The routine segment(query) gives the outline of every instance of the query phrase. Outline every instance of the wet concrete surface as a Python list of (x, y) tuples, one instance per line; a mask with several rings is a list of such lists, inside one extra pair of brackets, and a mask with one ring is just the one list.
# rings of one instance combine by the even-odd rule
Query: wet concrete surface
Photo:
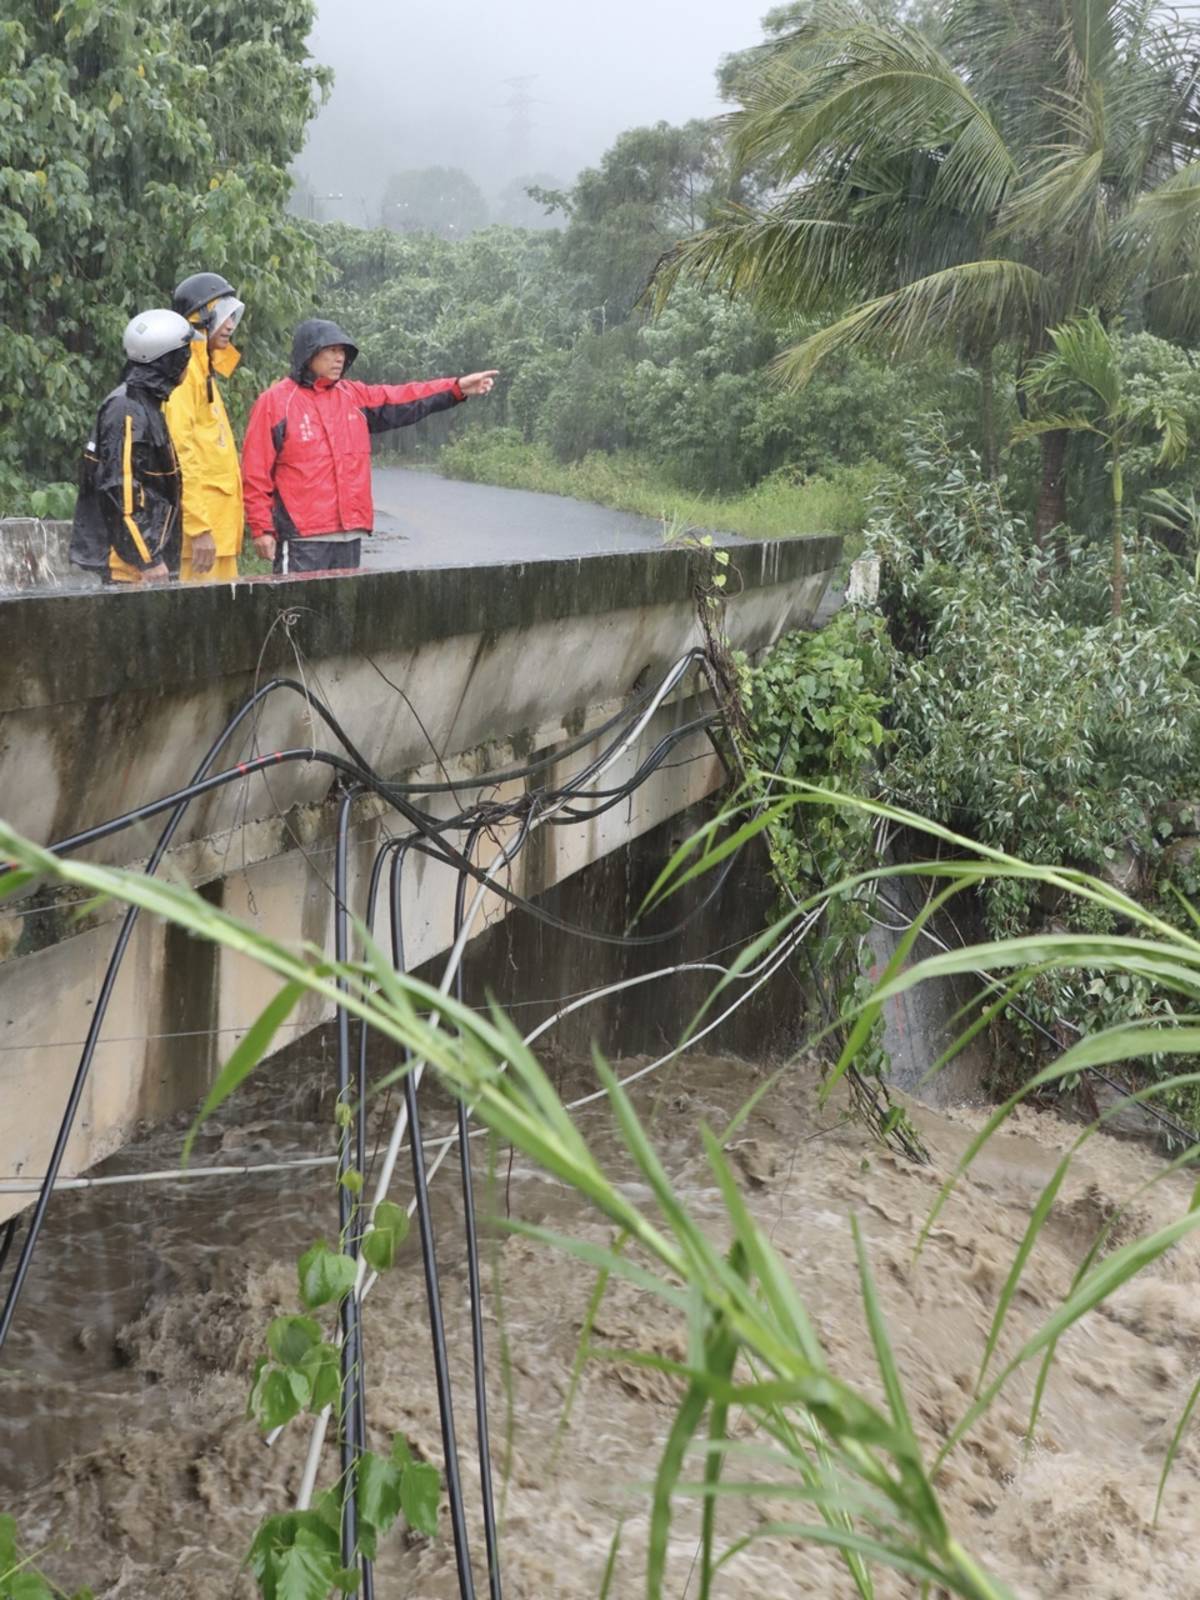
[[(519, 564), (656, 550), (664, 547), (662, 521), (566, 497), (447, 479), (429, 471), (383, 466), (374, 468), (375, 530), (364, 542), (363, 567), (377, 571)], [(12, 519), (0, 528), (0, 595), (86, 592), (99, 587), (99, 578), (71, 567), (68, 555), (70, 523)], [(746, 543), (735, 535), (712, 531), (715, 542), (733, 547)]]

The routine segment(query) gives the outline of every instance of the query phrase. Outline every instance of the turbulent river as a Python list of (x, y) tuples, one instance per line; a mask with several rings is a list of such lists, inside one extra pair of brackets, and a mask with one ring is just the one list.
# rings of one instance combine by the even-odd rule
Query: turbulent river
[[(269, 1450), (244, 1414), (249, 1375), (271, 1316), (297, 1310), (294, 1258), (317, 1236), (337, 1230), (329, 1171), (67, 1192), (57, 1196), (0, 1376), (0, 1510), (10, 1511), (56, 1581), (124, 1600), (208, 1600), (254, 1594), (240, 1564), (257, 1521), (291, 1503), (308, 1436), (299, 1421)], [(1200, 1595), (1200, 1434), (1183, 1442), (1157, 1531), (1150, 1526), (1162, 1457), (1200, 1363), (1200, 1251), (1185, 1244), (1064, 1338), (1035, 1441), (1022, 1441), (1030, 1384), (1020, 1379), (946, 1463), (940, 1486), (958, 1537), (1023, 1598), (1183, 1600)], [(914, 1168), (818, 1107), (800, 1070), (776, 1084), (738, 1135), (734, 1152), (751, 1206), (790, 1266), (838, 1373), (872, 1387), (875, 1370), (861, 1311), (847, 1219), (862, 1223), (917, 1428), (933, 1447), (967, 1407), (990, 1315), (1036, 1195), (1078, 1130), (1048, 1114), (1022, 1113), (951, 1200), (915, 1265), (911, 1249), (936, 1190), (983, 1113), (917, 1111), (935, 1167)], [(485, 1236), (485, 1277), (503, 1296), (489, 1295), (489, 1375), (506, 1591), (515, 1600), (597, 1596), (617, 1520), (625, 1526), (611, 1594), (639, 1596), (648, 1525), (646, 1488), (678, 1396), (671, 1379), (625, 1362), (587, 1365), (565, 1437), (554, 1439), (594, 1278), (570, 1258), (497, 1227)], [(441, 1454), (416, 1236), (365, 1306), (370, 1424), (377, 1441), (399, 1429), (433, 1461)], [(1016, 1301), (1011, 1346), (1050, 1314), (1100, 1224), (1159, 1164), (1142, 1148), (1097, 1136), (1085, 1148), (1061, 1195)], [(638, 1100), (671, 1177), (695, 1214), (723, 1232), (722, 1209), (699, 1145), (699, 1124), (722, 1125), (761, 1078), (742, 1061), (695, 1056), (639, 1086)], [(329, 1147), (331, 1120), (310, 1076), (271, 1072), (204, 1136), (197, 1163), (277, 1161)], [(778, 1538), (763, 1538), (724, 1570), (717, 1593), (732, 1600), (852, 1595), (843, 1571), (827, 1554)], [(469, 1405), (469, 1327), (455, 1173), (436, 1178), (435, 1206), (468, 1501), (477, 1504)], [(439, 1539), (390, 1535), (377, 1567), (380, 1600), (453, 1600), (453, 1556), (444, 1509)], [(601, 1241), (609, 1230), (583, 1203), (517, 1157), (490, 1197), (514, 1216)], [(669, 1309), (624, 1284), (610, 1290), (598, 1317), (597, 1343), (684, 1356), (683, 1330)], [(673, 1531), (667, 1595), (695, 1595), (696, 1515), (682, 1506)], [(106, 1171), (169, 1167), (179, 1156), (178, 1125), (128, 1147)], [(603, 1105), (582, 1113), (584, 1131), (612, 1175), (634, 1182)], [(1140, 1229), (1181, 1213), (1187, 1190), (1168, 1181), (1137, 1202), (1129, 1221)], [(778, 1519), (780, 1503), (763, 1499), (734, 1512), (740, 1529)], [(588, 1072), (576, 1064), (560, 1069), (565, 1095), (589, 1086)], [(880, 1596), (917, 1595), (913, 1581), (880, 1575)], [(476, 1193), (487, 1203), (486, 1151), (479, 1147)], [(502, 1330), (511, 1356), (507, 1399), (500, 1352)], [(450, 1116), (430, 1107), (427, 1138)], [(337, 1474), (329, 1446), (325, 1481)]]

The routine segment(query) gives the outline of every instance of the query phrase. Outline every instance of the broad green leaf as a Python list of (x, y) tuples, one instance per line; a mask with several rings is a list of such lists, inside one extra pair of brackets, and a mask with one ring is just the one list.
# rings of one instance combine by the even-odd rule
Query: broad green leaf
[(357, 1465), (357, 1507), (360, 1520), (381, 1534), (389, 1529), (400, 1511), (402, 1469), (372, 1452), (364, 1452)]
[(284, 1366), (299, 1366), (310, 1349), (322, 1341), (322, 1330), (315, 1320), (304, 1316), (290, 1315), (275, 1318), (267, 1328), (267, 1346), (277, 1361)]
[(341, 1372), (339, 1351), (333, 1346), (324, 1342), (308, 1348), (300, 1363), (300, 1370), (309, 1383), (311, 1391), (309, 1410), (318, 1413), (338, 1400), (341, 1388)]
[(299, 1541), (274, 1557), (274, 1568), (276, 1600), (326, 1600), (336, 1572), (341, 1568), (340, 1560), (329, 1551), (312, 1544)]
[(328, 1528), (340, 1539), (341, 1517), (341, 1502), (338, 1490), (329, 1487), (315, 1498), (312, 1510), (314, 1517)]
[(393, 1265), (400, 1245), (406, 1237), (409, 1229), (409, 1220), (406, 1210), (392, 1202), (384, 1200), (376, 1207), (373, 1217), (373, 1227), (364, 1235), (361, 1245), (362, 1252), (369, 1265), (376, 1271), (385, 1271)]
[(437, 1468), (430, 1463), (414, 1461), (404, 1467), (401, 1479), (401, 1506), (405, 1518), (410, 1527), (430, 1537), (436, 1536), (438, 1522), (438, 1505), (441, 1489), (441, 1477)]
[(15, 1574), (8, 1579), (6, 1585), (7, 1595), (13, 1600), (55, 1600), (54, 1591), (46, 1579), (35, 1571), (27, 1570)]
[(348, 1255), (334, 1252), (322, 1238), (299, 1258), (298, 1269), (300, 1293), (305, 1305), (312, 1309), (342, 1298), (352, 1289), (356, 1278), (357, 1268), (354, 1259)]
[(310, 1382), (303, 1373), (293, 1368), (279, 1367), (267, 1364), (261, 1369), (251, 1391), (250, 1404), (251, 1413), (263, 1429), (268, 1430), (284, 1425), (308, 1406), (311, 1396)]

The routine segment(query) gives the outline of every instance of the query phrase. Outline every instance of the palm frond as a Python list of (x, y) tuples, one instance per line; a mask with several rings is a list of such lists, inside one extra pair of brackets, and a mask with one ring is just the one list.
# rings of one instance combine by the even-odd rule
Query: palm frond
[(939, 165), (902, 158), (863, 158), (781, 195), (766, 211), (729, 206), (708, 229), (682, 242), (658, 265), (654, 290), (660, 308), (680, 277), (708, 283), (734, 294), (751, 294), (782, 316), (811, 315), (890, 288), (899, 274), (912, 279), (978, 259), (985, 232), (974, 218), (934, 201)]
[(784, 384), (804, 384), (823, 360), (836, 351), (860, 344), (870, 344), (894, 354), (934, 338), (960, 337), (967, 332), (997, 340), (1007, 336), (1024, 336), (1041, 321), (1050, 290), (1045, 278), (1032, 267), (1010, 260), (994, 259), (968, 262), (925, 277), (861, 305), (846, 316), (782, 354), (775, 363), (774, 373)]
[(1117, 237), (1129, 248), (1140, 253), (1150, 273), (1177, 269), (1181, 265), (1194, 267), (1200, 255), (1200, 158), (1191, 160), (1142, 196), (1116, 230)]
[(1000, 219), (1000, 232), (1037, 238), (1051, 234), (1068, 238), (1074, 251), (1096, 249), (1101, 233), (1107, 234), (1107, 215), (1102, 180), (1105, 168), (1107, 127), (1104, 100), (1093, 86), (1087, 86), (1081, 94), (1058, 93), (1052, 96), (1063, 132), (1062, 139), (1033, 151), (1034, 161), (1024, 182), (1010, 194)]
[(913, 29), (862, 21), (812, 38), (805, 54), (770, 64), (747, 97), (746, 109), (731, 126), (735, 149), (743, 163), (768, 164), (782, 181), (870, 151), (880, 156), (935, 151), (942, 166), (940, 200), (991, 214), (1017, 177), (1017, 165), (988, 112), (974, 95), (967, 81), (925, 36)]
[(1104, 419), (1115, 418), (1121, 404), (1122, 384), (1116, 345), (1093, 310), (1048, 331), (1052, 348), (1030, 366), (1021, 385), (1035, 402), (1045, 403), (1068, 397), (1082, 390)]
[(1011, 436), (1011, 443), (1018, 443), (1049, 433), (1064, 431), (1101, 433), (1096, 425), (1081, 412), (1051, 413), (1034, 418), (1023, 419), (1014, 429)]
[(853, 260), (862, 263), (860, 229), (850, 220), (813, 215), (792, 215), (793, 207), (782, 207), (778, 211), (763, 213), (729, 211), (711, 227), (683, 242), (659, 264), (654, 280), (655, 302), (660, 310), (678, 280), (686, 278), (713, 285), (735, 295), (745, 294), (767, 300), (777, 309), (790, 312), (816, 309), (849, 283), (849, 265)]

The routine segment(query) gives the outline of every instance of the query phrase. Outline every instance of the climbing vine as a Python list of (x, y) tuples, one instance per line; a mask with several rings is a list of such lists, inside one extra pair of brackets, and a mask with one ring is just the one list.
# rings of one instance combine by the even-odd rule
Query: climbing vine
[[(828, 789), (862, 793), (887, 737), (883, 723), (891, 668), (891, 646), (880, 616), (844, 608), (820, 631), (788, 633), (756, 667), (742, 661), (742, 690), (749, 733), (747, 765), (761, 774), (810, 780)], [(786, 901), (802, 901), (866, 870), (877, 860), (875, 829), (868, 816), (850, 808), (801, 806), (791, 809), (766, 831), (773, 873)], [(855, 1002), (866, 980), (862, 965), (870, 892), (861, 886), (849, 891), (835, 890), (826, 902), (813, 962), (828, 1022)], [(879, 1078), (887, 1068), (880, 1027), (858, 1062), (859, 1071)]]
[[(403, 1434), (395, 1433), (387, 1456), (362, 1450), (351, 1470), (352, 1482), (343, 1477), (317, 1496), (312, 1507), (272, 1516), (260, 1526), (246, 1558), (264, 1600), (324, 1600), (332, 1588), (357, 1593), (361, 1578), (357, 1568), (343, 1565), (341, 1536), (346, 1498), (353, 1497), (357, 1554), (375, 1560), (380, 1541), (402, 1515), (409, 1528), (429, 1536), (436, 1535), (441, 1476), (435, 1465), (418, 1459)], [(356, 1199), (336, 1247), (319, 1237), (297, 1262), (298, 1293), (305, 1312), (275, 1317), (266, 1330), (267, 1351), (255, 1363), (246, 1413), (266, 1432), (283, 1426), (305, 1412), (318, 1415), (330, 1406), (338, 1416), (344, 1403), (340, 1352), (317, 1315), (335, 1314), (355, 1288), (360, 1264), (345, 1246), (361, 1232), (359, 1247), (366, 1264), (378, 1273), (391, 1269), (410, 1225), (406, 1210), (392, 1201), (381, 1201), (368, 1215), (360, 1202), (363, 1174), (350, 1168), (338, 1180)], [(339, 1105), (339, 1122), (344, 1122), (347, 1108)]]

